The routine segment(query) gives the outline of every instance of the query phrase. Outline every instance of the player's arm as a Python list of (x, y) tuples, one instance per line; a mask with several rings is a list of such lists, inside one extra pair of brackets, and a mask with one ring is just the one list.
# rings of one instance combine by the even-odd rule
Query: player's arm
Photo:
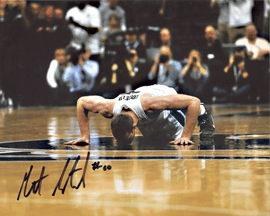
[(65, 144), (69, 145), (81, 143), (90, 143), (89, 123), (88, 112), (98, 113), (100, 108), (99, 102), (102, 100), (106, 100), (102, 97), (98, 96), (86, 96), (78, 99), (77, 104), (77, 116), (81, 134), (81, 137), (75, 140), (65, 143)]
[(149, 111), (154, 110), (167, 110), (180, 109), (187, 108), (186, 118), (186, 122), (181, 138), (171, 142), (173, 144), (193, 144), (193, 143), (190, 139), (194, 130), (197, 120), (197, 118), (200, 112), (200, 101), (198, 98), (191, 96), (180, 94), (172, 94), (174, 95), (160, 96), (153, 96), (146, 101)]

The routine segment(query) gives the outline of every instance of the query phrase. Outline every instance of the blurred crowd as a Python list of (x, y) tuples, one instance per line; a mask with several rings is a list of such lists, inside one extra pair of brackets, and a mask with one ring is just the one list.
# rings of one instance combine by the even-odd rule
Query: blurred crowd
[(88, 95), (98, 95), (108, 98), (113, 98), (121, 93), (128, 92), (144, 85), (161, 84), (173, 87), (177, 92), (196, 96), (206, 103), (269, 103), (269, 10), (269, 0), (185, 0), (181, 1), (167, 0), (107, 0), (85, 1), (37, 1), (15, 0), (0, 0), (0, 106), (12, 105), (14, 107), (44, 105), (75, 105), (78, 97)]

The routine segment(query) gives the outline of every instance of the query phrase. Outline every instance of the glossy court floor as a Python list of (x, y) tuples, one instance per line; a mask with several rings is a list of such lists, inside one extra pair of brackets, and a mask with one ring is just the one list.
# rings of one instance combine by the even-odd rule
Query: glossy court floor
[(0, 109), (0, 215), (25, 215), (29, 216), (58, 215), (165, 215), (236, 215), (251, 216), (256, 215), (269, 216), (270, 152), (270, 117), (270, 105), (241, 105), (229, 104), (227, 105), (212, 105), (212, 110), (216, 125), (216, 133), (213, 140), (200, 141), (198, 134), (199, 130), (197, 126), (192, 139), (196, 145), (180, 146), (172, 146), (165, 143), (153, 143), (146, 140), (136, 130), (137, 136), (133, 143), (125, 148), (120, 148), (112, 137), (110, 129), (110, 121), (96, 114), (90, 114), (90, 126), (91, 142), (90, 146), (66, 146), (62, 143), (80, 136), (75, 107), (46, 108), (38, 107), (34, 108)]

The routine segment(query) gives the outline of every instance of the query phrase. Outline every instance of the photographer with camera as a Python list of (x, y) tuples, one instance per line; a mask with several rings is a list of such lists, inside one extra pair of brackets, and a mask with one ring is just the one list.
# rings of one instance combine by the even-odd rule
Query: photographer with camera
[(107, 63), (108, 68), (109, 68), (106, 72), (105, 76), (101, 78), (101, 87), (103, 91), (103, 96), (107, 98), (113, 98), (122, 93), (126, 92), (126, 93), (139, 87), (145, 85), (149, 85), (148, 80), (148, 73), (151, 66), (148, 62), (140, 62), (137, 52), (134, 48), (130, 50), (125, 52), (120, 55), (113, 61)]
[(229, 64), (224, 68), (224, 74), (221, 80), (220, 85), (213, 88), (213, 92), (215, 96), (214, 102), (247, 102), (250, 95), (250, 84), (249, 73), (247, 70), (246, 54), (245, 49), (241, 47), (235, 48), (233, 56), (231, 56), (229, 60)]
[(81, 50), (76, 51), (72, 53), (67, 67), (62, 77), (64, 83), (65, 82), (69, 87), (69, 92), (73, 94), (75, 98), (73, 99), (77, 100), (79, 96), (87, 95), (90, 94), (93, 89), (95, 85), (95, 79), (97, 76), (99, 72), (99, 65), (96, 61), (90, 60), (89, 59), (91, 55), (90, 51), (87, 47), (86, 49), (84, 43)]
[(189, 54), (189, 55), (186, 66), (184, 67), (179, 76), (180, 91), (185, 94), (187, 94), (195, 96), (201, 99), (202, 100), (207, 101), (206, 98), (208, 95), (207, 83), (209, 78), (209, 70), (207, 65), (202, 63), (201, 56), (200, 52), (197, 50), (191, 50)]
[(172, 54), (171, 50), (169, 46), (162, 46), (160, 49), (160, 53), (155, 58), (155, 60), (153, 65), (148, 75), (148, 79), (151, 80), (157, 80), (156, 83), (159, 84), (165, 85), (173, 88), (178, 92), (179, 88), (177, 84), (177, 80), (182, 67), (180, 62), (173, 59), (172, 58)]

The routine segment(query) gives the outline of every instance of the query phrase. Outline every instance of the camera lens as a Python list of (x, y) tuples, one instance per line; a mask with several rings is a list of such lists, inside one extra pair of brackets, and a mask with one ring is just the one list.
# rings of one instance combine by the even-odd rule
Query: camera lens
[(196, 57), (192, 57), (193, 62), (196, 62), (197, 60), (197, 58)]

